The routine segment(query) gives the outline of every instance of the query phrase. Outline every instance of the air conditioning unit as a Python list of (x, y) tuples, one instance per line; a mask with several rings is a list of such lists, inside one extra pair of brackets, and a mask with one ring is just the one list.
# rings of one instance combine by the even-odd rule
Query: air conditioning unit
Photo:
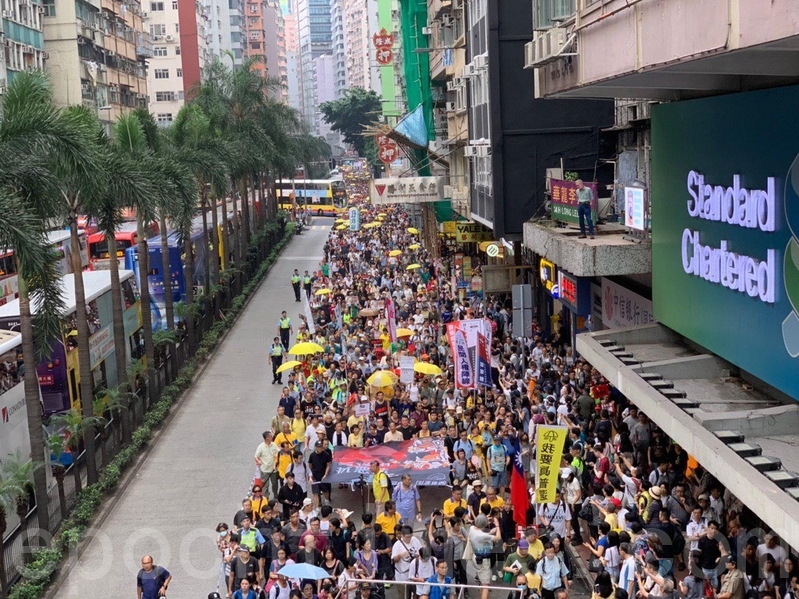
[(99, 65), (98, 63), (98, 70), (102, 72), (108, 71), (107, 70), (107, 66), (104, 64), (100, 63)]
[(468, 146), (468, 145), (464, 147), (464, 156), (467, 157), (475, 157), (478, 155), (477, 152), (477, 147), (473, 146)]
[(43, 52), (42, 55), (42, 59), (45, 60), (49, 60), (50, 56), (49, 52)]
[(446, 102), (446, 111), (449, 112), (454, 112), (456, 109), (456, 103), (454, 102)]
[(35, 49), (33, 46), (27, 45), (25, 46), (23, 46), (23, 53), (26, 54), (33, 54)]
[(452, 25), (453, 19), (452, 15), (448, 14), (443, 14), (441, 17), (442, 26), (447, 27)]
[(141, 14), (142, 19), (147, 19), (149, 16), (149, 12), (143, 11)]
[(487, 68), (487, 54), (482, 54), (475, 57), (473, 63), (474, 61), (474, 66), (476, 70), (483, 70)]
[(548, 52), (545, 58), (548, 58), (557, 54), (566, 43), (568, 37), (566, 28), (558, 27), (553, 27), (545, 32), (545, 34), (548, 39), (547, 46)]
[(170, 42), (174, 41), (175, 39), (176, 38), (172, 35), (166, 35), (165, 37), (165, 41)]
[(162, 36), (158, 35), (153, 35), (152, 38), (153, 41), (160, 41), (162, 38)]
[(451, 81), (447, 81), (446, 88), (447, 92), (455, 92), (457, 87), (455, 80), (449, 80)]
[(475, 75), (475, 71), (474, 67), (472, 63), (471, 63), (464, 65), (462, 76), (463, 75), (464, 78), (469, 78)]
[(465, 84), (465, 79), (462, 77), (455, 77), (453, 80), (455, 88), (462, 88)]
[(485, 157), (489, 156), (490, 152), (490, 147), (486, 145), (480, 145), (475, 147), (476, 152), (476, 156), (481, 157)]
[(5, 10), (3, 10), (2, 13), (2, 17), (5, 18), (9, 19), (13, 18), (14, 14), (13, 11)]
[(46, 11), (45, 7), (41, 6), (38, 7), (38, 12), (41, 14), (45, 14), (46, 12)]
[(534, 68), (535, 58), (535, 41), (529, 41), (524, 46), (524, 69)]
[(423, 27), (422, 30), (422, 34), (425, 35), (432, 35), (433, 32), (431, 27), (427, 26), (429, 27)]
[(13, 46), (13, 42), (9, 39), (5, 39), (5, 47), (11, 48)]

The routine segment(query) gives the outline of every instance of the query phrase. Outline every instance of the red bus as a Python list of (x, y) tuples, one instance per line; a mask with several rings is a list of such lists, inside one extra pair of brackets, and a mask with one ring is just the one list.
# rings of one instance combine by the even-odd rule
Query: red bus
[[(97, 232), (88, 237), (90, 266), (91, 270), (108, 270), (110, 257), (108, 251), (108, 246), (105, 239), (105, 233)], [(120, 268), (124, 268), (124, 257), (126, 249), (138, 243), (137, 225), (136, 221), (125, 221), (115, 233), (117, 260)], [(149, 239), (159, 234), (159, 227), (156, 222), (152, 222), (145, 227), (145, 238)]]

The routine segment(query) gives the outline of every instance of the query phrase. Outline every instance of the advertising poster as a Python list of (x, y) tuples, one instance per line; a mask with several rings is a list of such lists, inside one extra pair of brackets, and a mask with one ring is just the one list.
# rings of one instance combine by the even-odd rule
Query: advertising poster
[(799, 270), (799, 123), (785, 117), (799, 102), (799, 87), (793, 86), (653, 106), (652, 123), (652, 187), (651, 191), (652, 233), (653, 303), (656, 320), (792, 397), (799, 400)]

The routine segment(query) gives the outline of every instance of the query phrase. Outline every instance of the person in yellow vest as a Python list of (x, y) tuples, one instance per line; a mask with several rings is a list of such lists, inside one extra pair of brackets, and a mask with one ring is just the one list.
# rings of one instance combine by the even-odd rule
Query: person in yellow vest
[(294, 272), (291, 278), (291, 283), (294, 291), (296, 303), (301, 301), (301, 278), (299, 274), (298, 269), (294, 269)]
[(272, 384), (282, 384), (282, 374), (278, 373), (278, 369), (281, 365), (283, 360), (283, 352), (284, 350), (279, 337), (275, 337), (272, 345), (270, 348), (270, 356), (272, 364), (273, 374), (273, 379)]
[(284, 310), (281, 314), (278, 325), (278, 330), (281, 342), (287, 352), (289, 348), (290, 338), (293, 333), (293, 329), (290, 318), (287, 316), (287, 312)]
[[(386, 501), (390, 500), (390, 495), (388, 490), (389, 482), (388, 474), (381, 470), (379, 461), (375, 460), (370, 463), (370, 469), (373, 474), (372, 488), (375, 504), (375, 513), (379, 514), (383, 512)], [(385, 531), (390, 534), (394, 531)]]
[(313, 279), (310, 274), (308, 270), (305, 270), (303, 278), (303, 286), (307, 297), (309, 301), (312, 296), (312, 283)]

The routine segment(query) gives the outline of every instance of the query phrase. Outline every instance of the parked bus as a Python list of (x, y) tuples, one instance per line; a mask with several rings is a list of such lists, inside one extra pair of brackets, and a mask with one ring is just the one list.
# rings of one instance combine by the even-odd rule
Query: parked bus
[[(0, 306), (18, 297), (18, 274), (13, 249), (0, 250)], [(73, 272), (71, 258), (72, 247), (70, 231), (66, 230), (54, 230), (47, 233), (48, 240), (51, 245), (60, 255), (56, 267), (57, 274), (62, 275)], [(79, 235), (81, 246), (81, 263), (84, 270), (89, 266), (89, 259), (87, 241), (85, 233), (81, 231)]]
[[(332, 216), (340, 216), (346, 209), (348, 200), (344, 182), (340, 177), (332, 179), (299, 179), (278, 181), (275, 184), (276, 194), (280, 208), (291, 211), (295, 206), (296, 202), (296, 208), (305, 208), (310, 214)], [(296, 200), (292, 201), (292, 191)]]
[[(110, 258), (104, 232), (96, 232), (88, 237), (90, 266), (92, 270), (106, 270), (110, 268), (109, 262)], [(127, 221), (122, 223), (115, 233), (116, 247), (116, 255), (120, 269), (124, 268), (125, 256), (125, 250), (138, 243), (137, 223), (133, 221)], [(145, 237), (148, 239), (159, 234), (159, 223), (153, 222), (145, 226)]]
[[(115, 387), (122, 381), (117, 381), (116, 359), (124, 359), (128, 365), (144, 356), (138, 291), (133, 272), (124, 270), (120, 272), (122, 291), (124, 327), (126, 339), (127, 356), (118, 357), (115, 352), (111, 295), (111, 277), (109, 271), (88, 271), (83, 273), (86, 303), (90, 334), (89, 344), (94, 393)], [(74, 273), (62, 276), (65, 307), (63, 314), (64, 323), (61, 338), (54, 340), (51, 355), (36, 366), (42, 396), (43, 408), (45, 415), (80, 407), (80, 377), (77, 346), (76, 301), (75, 296)], [(18, 332), (20, 328), (19, 303), (17, 299), (0, 307), (0, 329)]]
[[(147, 240), (148, 249), (149, 269), (148, 278), (151, 302), (153, 330), (161, 330), (166, 328), (165, 299), (165, 288), (161, 247), (161, 236), (158, 235)], [(215, 259), (219, 261), (220, 272), (222, 268), (225, 248), (222, 233), (223, 219), (221, 209), (217, 211), (219, 250), (214, 257), (209, 257), (209, 245), (203, 242), (203, 223), (201, 214), (193, 218), (191, 238), (194, 259), (193, 268), (193, 282), (195, 290), (205, 285), (205, 268), (206, 260)], [(167, 238), (169, 255), (171, 288), (174, 302), (185, 301), (186, 293), (184, 269), (185, 259), (185, 247), (177, 231), (172, 231)], [(133, 271), (138, 282), (140, 278), (137, 245), (125, 250), (125, 268)], [(229, 211), (224, 223), (228, 228), (228, 236), (233, 237), (233, 212)], [(233, 260), (232, 247), (228, 257), (229, 262)], [(210, 228), (212, 220), (209, 214), (207, 220)], [(214, 270), (211, 265), (209, 269), (212, 277)]]

